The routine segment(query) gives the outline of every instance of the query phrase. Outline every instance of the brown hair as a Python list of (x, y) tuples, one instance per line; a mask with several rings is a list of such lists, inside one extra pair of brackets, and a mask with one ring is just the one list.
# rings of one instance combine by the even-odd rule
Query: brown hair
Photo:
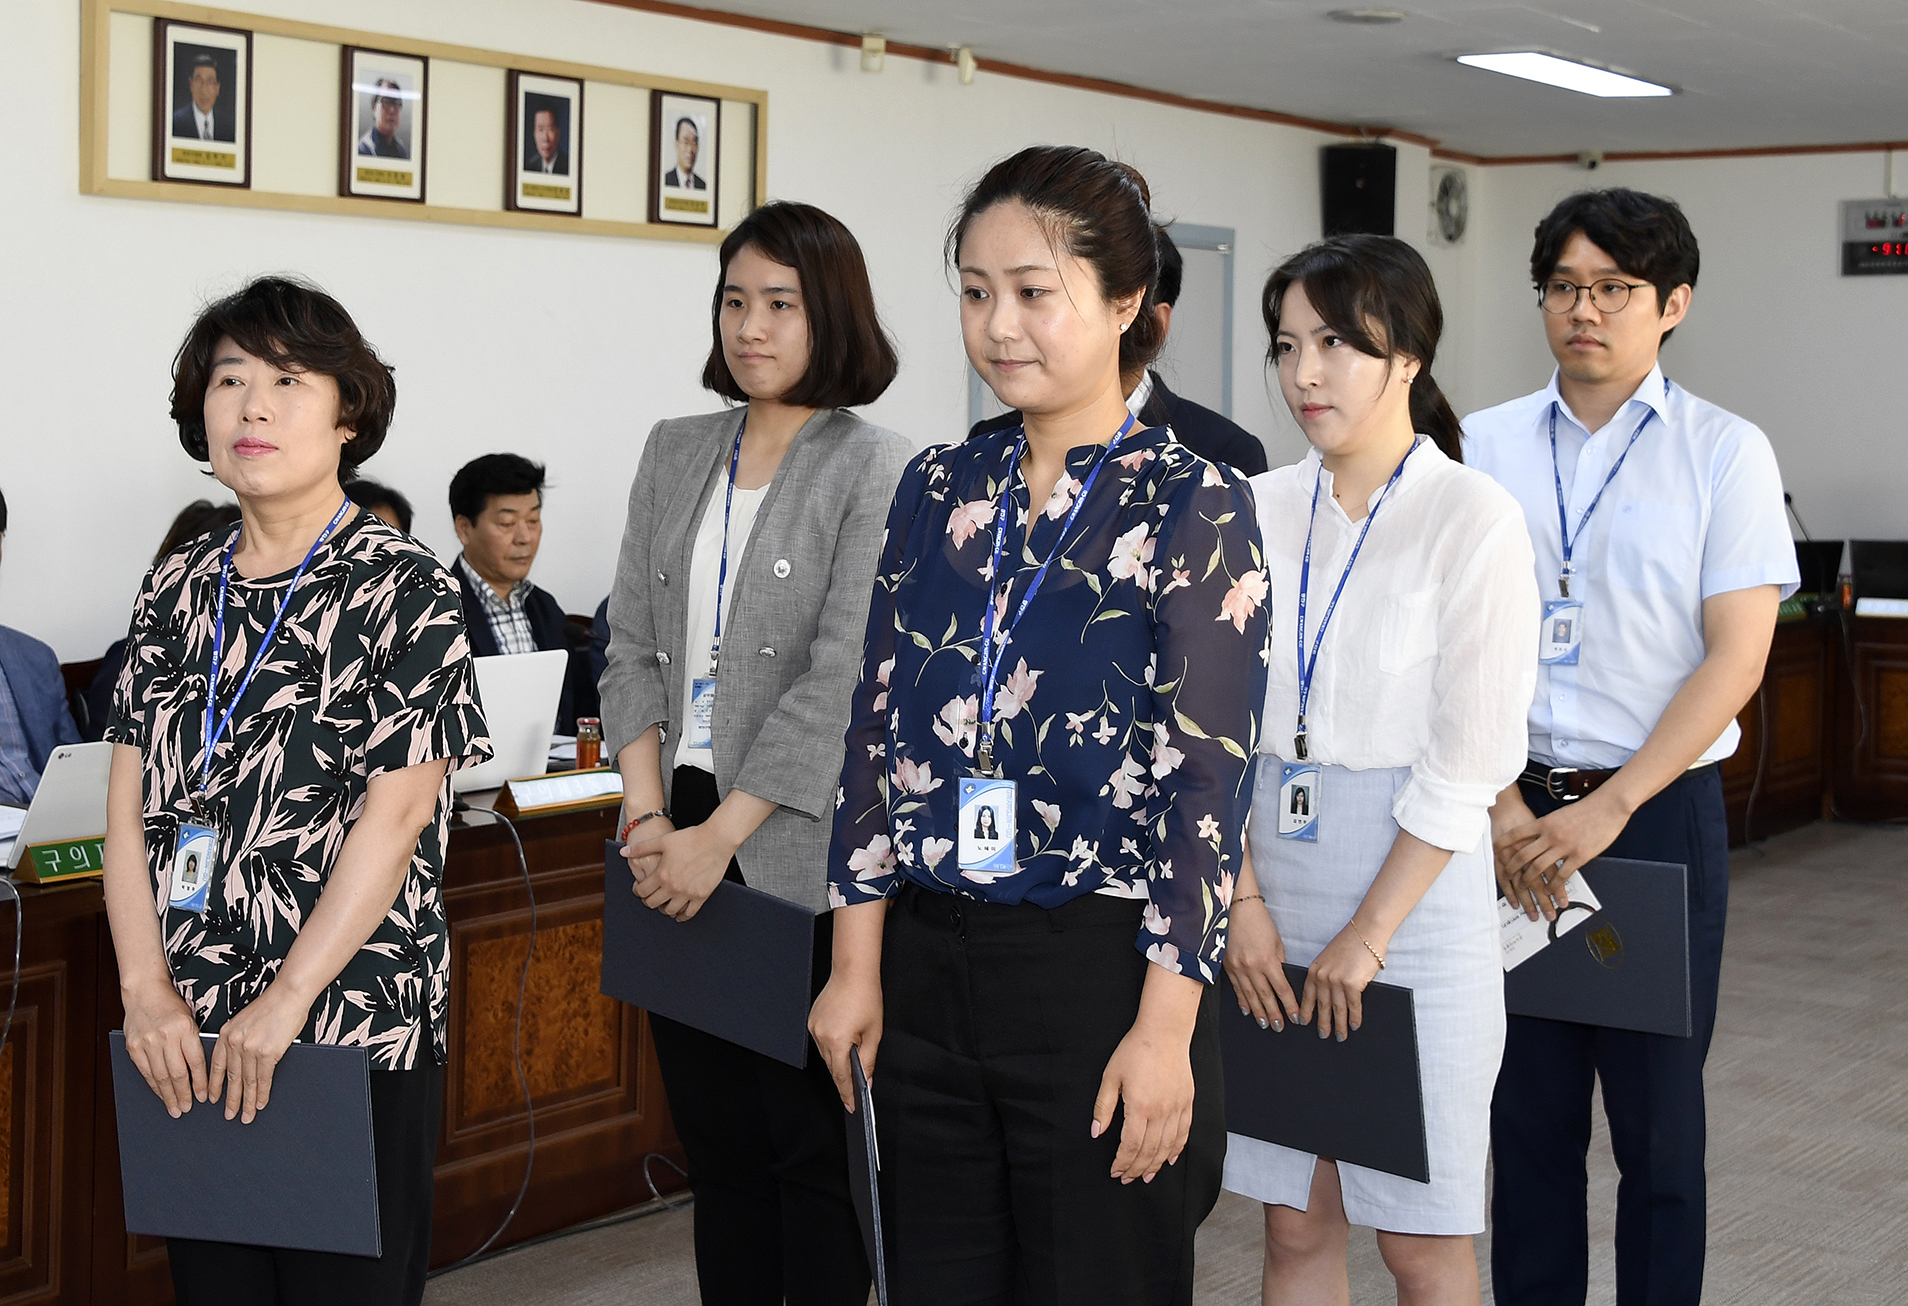
[(187, 505), (175, 518), (152, 560), (155, 567), (177, 548), (214, 530), (235, 524), (241, 520), (241, 511), (236, 503), (215, 504), (201, 498)]
[(743, 249), (752, 247), (770, 261), (793, 268), (798, 275), (810, 332), (810, 359), (805, 374), (778, 400), (797, 407), (840, 408), (869, 404), (882, 395), (898, 374), (898, 357), (880, 322), (862, 250), (845, 224), (817, 207), (779, 200), (757, 208), (739, 223), (720, 246), (720, 271), (712, 303), (712, 348), (701, 376), (704, 387), (739, 403), (750, 399), (731, 375), (722, 348), (721, 310), (730, 263)]
[(961, 242), (975, 217), (997, 205), (1016, 201), (1025, 205), (1072, 256), (1094, 267), (1109, 302), (1137, 293), (1145, 297), (1139, 313), (1120, 340), (1119, 371), (1125, 377), (1143, 371), (1158, 355), (1166, 340), (1149, 296), (1159, 278), (1160, 254), (1146, 181), (1137, 170), (1083, 146), (1032, 146), (994, 165), (969, 191), (946, 239), (946, 257), (958, 267)]
[(1409, 407), (1414, 430), (1429, 435), (1447, 458), (1462, 463), (1460, 422), (1430, 374), (1444, 321), (1433, 275), (1419, 252), (1396, 237), (1361, 233), (1335, 236), (1309, 246), (1280, 265), (1269, 277), (1263, 292), (1262, 312), (1269, 335), (1268, 362), (1274, 366), (1284, 293), (1299, 284), (1318, 315), (1358, 351), (1386, 360), (1405, 354), (1421, 364), (1410, 388)]
[(256, 279), (241, 290), (211, 304), (199, 314), (175, 356), (170, 410), (184, 451), (200, 462), (210, 461), (203, 409), (218, 340), (228, 338), (248, 353), (282, 370), (325, 374), (337, 383), (340, 399), (336, 426), (356, 432), (341, 450), (341, 474), (347, 476), (381, 448), (394, 411), (396, 392), (391, 367), (383, 362), (339, 302), (313, 285), (287, 277), (269, 276)]

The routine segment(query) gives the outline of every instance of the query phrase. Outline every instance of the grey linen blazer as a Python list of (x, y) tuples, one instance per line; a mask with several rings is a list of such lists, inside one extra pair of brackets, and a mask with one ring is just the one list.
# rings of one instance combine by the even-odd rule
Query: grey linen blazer
[[(735, 787), (779, 806), (736, 853), (747, 884), (820, 912), (827, 907), (826, 862), (851, 700), (860, 675), (867, 617), (890, 501), (913, 448), (900, 436), (841, 410), (822, 409), (797, 433), (765, 497), (738, 566), (731, 556), (733, 596), (725, 630), (712, 734), (718, 792), (725, 797)], [(606, 750), (611, 758), (653, 725), (664, 725), (663, 780), (666, 797), (673, 777), (672, 754), (684, 723), (683, 659), (704, 660), (708, 650), (685, 650), (688, 582), (695, 537), (706, 506), (726, 483), (726, 463), (742, 414), (734, 410), (658, 422), (649, 435), (630, 494), (628, 516), (608, 612), (611, 640), (600, 686)]]

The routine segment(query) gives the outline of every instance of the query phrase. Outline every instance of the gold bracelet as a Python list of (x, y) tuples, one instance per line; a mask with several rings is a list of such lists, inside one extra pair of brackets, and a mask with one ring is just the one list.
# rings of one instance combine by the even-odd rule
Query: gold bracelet
[(1251, 894), (1235, 897), (1232, 901), (1232, 905), (1236, 905), (1240, 903), (1255, 900), (1264, 901), (1263, 894)]
[(1382, 972), (1386, 967), (1386, 961), (1363, 935), (1356, 925), (1355, 918), (1350, 921), (1350, 926), (1354, 932), (1376, 961)]

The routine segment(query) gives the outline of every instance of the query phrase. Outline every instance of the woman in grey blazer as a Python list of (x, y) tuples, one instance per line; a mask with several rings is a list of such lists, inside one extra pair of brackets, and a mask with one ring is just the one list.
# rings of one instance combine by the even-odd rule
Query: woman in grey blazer
[[(887, 508), (911, 448), (902, 438), (842, 410), (875, 400), (893, 380), (898, 362), (878, 319), (860, 247), (842, 223), (812, 206), (777, 202), (757, 209), (724, 241), (704, 386), (747, 408), (659, 422), (650, 433), (635, 480), (608, 619), (612, 637), (601, 687), (605, 737), (624, 779), (623, 838), (637, 896), (650, 908), (687, 922), (725, 876), (817, 911), (813, 995), (825, 981), (832, 940), (826, 890), (827, 852), (846, 727)], [(674, 1121), (689, 1161), (700, 1294), (705, 1305), (865, 1303), (871, 1279), (849, 1193), (843, 1116), (825, 1061), (813, 1050), (803, 1071), (652, 1013), (650, 1021)]]

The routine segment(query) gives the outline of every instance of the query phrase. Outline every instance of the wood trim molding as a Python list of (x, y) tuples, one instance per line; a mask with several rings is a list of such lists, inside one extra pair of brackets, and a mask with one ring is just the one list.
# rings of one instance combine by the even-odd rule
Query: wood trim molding
[[(976, 60), (978, 69), (989, 73), (1243, 119), (1295, 127), (1333, 135), (1374, 139), (1396, 139), (1432, 149), (1438, 144), (1431, 138), (1389, 127), (1355, 125), (1210, 100), (1099, 78), (1050, 70), (989, 58)], [(862, 42), (859, 34), (660, 0), (595, 0), (612, 6), (858, 49)], [(937, 63), (951, 63), (953, 51), (890, 41), (886, 45), (886, 54)]]
[[(1435, 138), (1391, 127), (1357, 125), (1192, 97), (1106, 79), (1072, 74), (987, 58), (977, 60), (977, 67), (990, 73), (1221, 115), (1350, 137), (1397, 140), (1429, 148), (1436, 159), (1478, 166), (1513, 166), (1577, 163), (1576, 154), (1489, 156), (1444, 149)], [(859, 34), (662, 0), (595, 0), (611, 6), (858, 49), (862, 42)], [(1616, 151), (1605, 153), (1606, 162), (1676, 160), (1908, 150), (1908, 140), (1679, 151)], [(952, 62), (952, 51), (889, 41), (886, 54), (939, 63)]]

